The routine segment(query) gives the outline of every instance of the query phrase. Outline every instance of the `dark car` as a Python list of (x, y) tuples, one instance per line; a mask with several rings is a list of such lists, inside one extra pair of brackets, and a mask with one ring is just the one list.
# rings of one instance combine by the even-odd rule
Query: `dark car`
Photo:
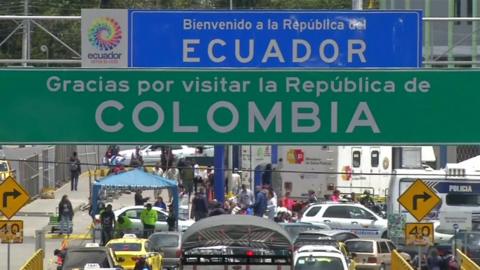
[(84, 269), (88, 265), (97, 264), (102, 268), (110, 268), (123, 269), (123, 268), (115, 264), (114, 255), (110, 248), (102, 247), (69, 247), (66, 251), (65, 257), (62, 265), (57, 269), (65, 270)]
[(149, 237), (150, 247), (152, 251), (163, 253), (163, 268), (170, 269), (174, 269), (179, 268), (180, 259), (181, 255), (181, 233), (177, 232), (158, 232), (153, 234)]

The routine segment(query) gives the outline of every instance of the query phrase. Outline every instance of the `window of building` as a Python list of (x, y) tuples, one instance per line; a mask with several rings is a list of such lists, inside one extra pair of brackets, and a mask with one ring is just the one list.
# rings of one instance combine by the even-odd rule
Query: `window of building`
[(356, 168), (360, 167), (361, 163), (361, 151), (357, 150), (355, 150), (354, 152), (353, 150), (352, 157), (352, 165), (355, 169)]
[(379, 151), (377, 150), (375, 150), (371, 152), (371, 167), (376, 168), (374, 167), (378, 167), (379, 163)]

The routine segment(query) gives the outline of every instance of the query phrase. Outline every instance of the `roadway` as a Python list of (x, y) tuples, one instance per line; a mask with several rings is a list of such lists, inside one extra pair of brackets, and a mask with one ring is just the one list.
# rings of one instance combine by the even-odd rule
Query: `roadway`
[[(32, 256), (35, 251), (35, 231), (40, 230), (45, 231), (45, 258), (44, 263), (45, 269), (56, 269), (54, 262), (56, 258), (53, 255), (53, 251), (58, 248), (66, 237), (60, 237), (56, 234), (50, 234), (49, 216), (54, 213), (61, 198), (64, 194), (68, 195), (73, 206), (75, 213), (73, 221), (73, 234), (66, 240), (72, 245), (82, 245), (88, 242), (92, 242), (90, 227), (91, 223), (91, 219), (87, 210), (80, 210), (81, 206), (85, 206), (88, 202), (89, 194), (89, 181), (88, 174), (83, 174), (80, 178), (77, 191), (70, 191), (70, 183), (67, 183), (63, 186), (55, 191), (55, 199), (36, 199), (21, 209), (13, 219), (19, 219), (24, 221), (24, 244), (11, 244), (11, 269), (18, 269)], [(114, 209), (120, 208), (134, 204), (133, 192), (132, 194), (125, 194), (114, 200), (112, 203)], [(7, 269), (7, 244), (0, 244), (0, 269)], [(154, 199), (152, 192), (146, 191), (145, 196), (150, 196), (152, 204)], [(167, 198), (166, 193), (164, 198)]]

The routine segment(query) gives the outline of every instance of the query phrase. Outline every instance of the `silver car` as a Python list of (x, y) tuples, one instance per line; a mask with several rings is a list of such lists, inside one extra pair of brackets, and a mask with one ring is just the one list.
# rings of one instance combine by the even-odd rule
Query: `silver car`
[(181, 233), (177, 232), (158, 232), (153, 234), (149, 237), (150, 247), (151, 251), (159, 252), (163, 254), (163, 268), (171, 270), (179, 268), (181, 253)]

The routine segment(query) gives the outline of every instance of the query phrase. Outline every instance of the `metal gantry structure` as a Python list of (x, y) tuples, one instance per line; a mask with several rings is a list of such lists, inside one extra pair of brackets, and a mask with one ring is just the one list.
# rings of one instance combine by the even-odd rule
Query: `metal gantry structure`
[[(448, 17), (432, 17), (432, 0), (424, 0), (422, 7), (424, 11), (423, 26), (423, 64), (424, 68), (437, 67), (477, 67), (480, 63), (478, 56), (479, 42), (478, 37), (480, 17), (478, 13), (479, 0), (472, 0), (471, 17), (456, 17), (456, 0), (445, 0), (448, 5)], [(74, 49), (80, 44), (68, 44), (57, 34), (50, 30), (44, 25), (44, 21), (64, 21), (81, 22), (81, 16), (33, 16), (1, 15), (0, 21), (15, 21), (16, 25), (9, 34), (0, 41), (0, 48), (18, 32), (23, 30), (21, 51), (23, 56), (19, 59), (0, 59), (0, 64), (6, 65), (13, 64), (20, 64), (25, 67), (29, 65), (50, 65), (48, 64), (81, 66), (81, 52)], [(32, 59), (30, 53), (32, 42), (31, 36), (32, 26), (44, 32), (55, 41), (72, 53), (72, 57), (68, 59), (50, 59), (50, 50), (48, 46), (41, 44), (37, 44), (46, 55), (48, 59)], [(378, 0), (378, 6), (382, 9), (388, 9), (399, 8), (397, 2), (388, 0)], [(365, 1), (359, 0), (352, 0), (352, 9), (361, 9)], [(411, 0), (404, 0), (404, 9), (412, 8)], [(464, 21), (468, 26), (462, 25), (461, 30), (455, 27)], [(25, 4), (25, 14), (28, 14), (28, 4)], [(74, 41), (80, 42), (80, 37)], [(369, 0), (369, 7), (373, 1)], [(232, 9), (232, 0), (230, 4)]]

